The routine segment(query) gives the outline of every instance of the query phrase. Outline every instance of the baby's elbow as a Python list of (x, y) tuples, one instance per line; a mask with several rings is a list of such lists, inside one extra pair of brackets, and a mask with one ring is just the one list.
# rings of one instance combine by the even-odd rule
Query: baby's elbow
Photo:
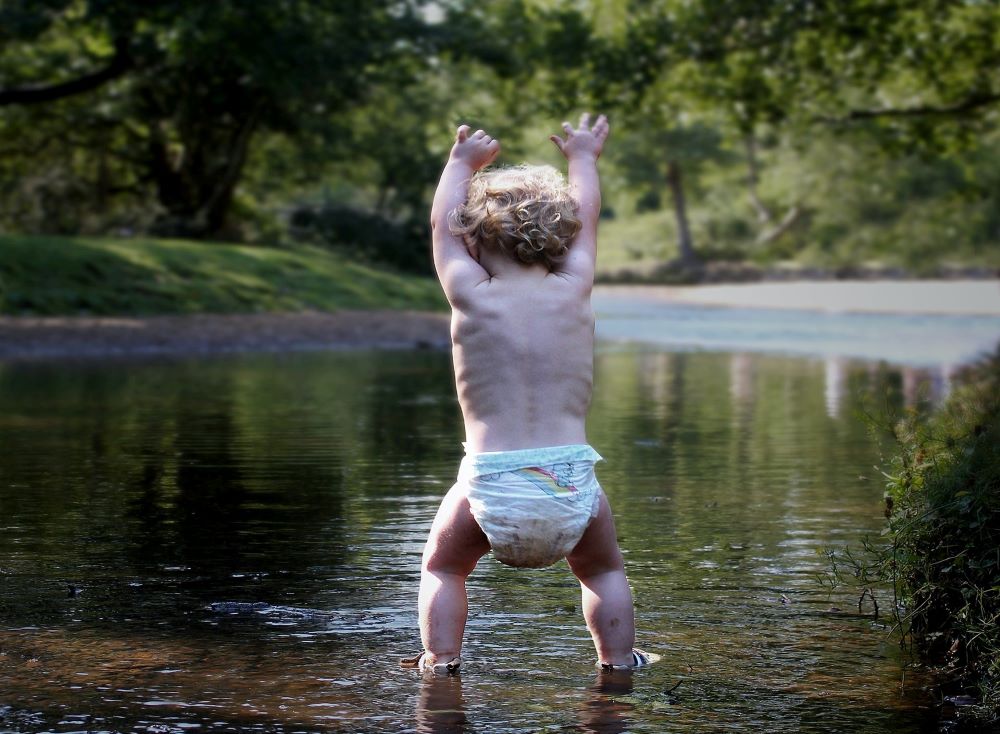
[(581, 198), (579, 205), (579, 211), (582, 215), (593, 218), (598, 218), (602, 204), (600, 193), (592, 193), (588, 196)]

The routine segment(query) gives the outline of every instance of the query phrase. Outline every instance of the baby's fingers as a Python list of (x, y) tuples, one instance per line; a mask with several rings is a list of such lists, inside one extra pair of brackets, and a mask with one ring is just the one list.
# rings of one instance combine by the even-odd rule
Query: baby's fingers
[(500, 151), (501, 146), (499, 140), (494, 139), (486, 146), (486, 150), (489, 156), (487, 163), (487, 165), (496, 159)]
[(549, 138), (557, 147), (562, 153), (564, 150), (565, 141), (557, 135), (551, 135)]
[(456, 141), (460, 143), (465, 142), (468, 137), (470, 126), (464, 124), (458, 127), (456, 137)]
[(596, 137), (602, 141), (607, 138), (610, 129), (608, 121), (605, 115), (600, 115), (597, 120), (592, 130), (592, 132)]

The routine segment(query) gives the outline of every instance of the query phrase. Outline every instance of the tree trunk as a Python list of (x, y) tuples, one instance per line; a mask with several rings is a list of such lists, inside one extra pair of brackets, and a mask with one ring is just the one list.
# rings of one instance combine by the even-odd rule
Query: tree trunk
[(186, 135), (172, 148), (160, 126), (151, 126), (153, 133), (149, 140), (149, 165), (157, 190), (158, 200), (164, 211), (153, 225), (154, 232), (163, 236), (209, 238), (224, 229), (233, 194), (243, 169), (251, 140), (260, 116), (261, 104), (243, 114), (239, 124), (226, 126), (211, 118), (184, 128)]
[(770, 211), (759, 198), (757, 190), (757, 184), (759, 180), (759, 170), (756, 155), (756, 142), (753, 134), (747, 134), (744, 139), (748, 171), (747, 182), (750, 201), (757, 215), (758, 221), (762, 224), (770, 222), (773, 217)]
[(228, 212), (232, 202), (234, 192), (243, 170), (249, 149), (250, 140), (255, 131), (263, 105), (258, 102), (246, 117), (233, 138), (230, 146), (227, 164), (211, 189), (211, 193), (199, 212), (199, 218), (206, 223), (206, 228), (209, 233), (219, 232), (225, 225)]
[(789, 209), (777, 226), (767, 229), (760, 233), (756, 240), (756, 245), (761, 245), (768, 244), (782, 237), (798, 220), (801, 214), (801, 209), (797, 203)]
[(677, 228), (678, 246), (679, 255), (681, 263), (685, 265), (697, 265), (700, 261), (695, 253), (694, 249), (687, 216), (681, 169), (676, 161), (668, 161), (667, 179), (673, 201)]

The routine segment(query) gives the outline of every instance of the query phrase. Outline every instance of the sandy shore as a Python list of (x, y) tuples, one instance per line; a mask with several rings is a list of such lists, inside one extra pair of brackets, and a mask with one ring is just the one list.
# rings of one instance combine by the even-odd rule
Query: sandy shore
[(693, 305), (873, 313), (972, 315), (1000, 315), (1000, 280), (950, 280), (946, 281), (841, 281), (760, 283), (695, 286), (597, 286), (594, 297), (619, 299), (632, 298)]
[(259, 351), (317, 350), (354, 348), (412, 349), (417, 348), (443, 349), (449, 347), (449, 320), (447, 314), (384, 310), (380, 311), (342, 311), (334, 313), (311, 312), (275, 314), (163, 316), (146, 318), (34, 317), (0, 317), (0, 359), (26, 359), (131, 355), (192, 354)]

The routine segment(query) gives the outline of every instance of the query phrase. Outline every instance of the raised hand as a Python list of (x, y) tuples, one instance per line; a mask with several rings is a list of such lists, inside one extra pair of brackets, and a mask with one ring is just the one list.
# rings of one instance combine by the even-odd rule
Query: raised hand
[(456, 141), (451, 149), (450, 160), (464, 162), (474, 170), (479, 170), (492, 162), (500, 152), (500, 143), (480, 129), (469, 135), (470, 127), (462, 124), (457, 130)]
[(608, 136), (610, 129), (606, 116), (601, 114), (591, 128), (590, 123), (590, 113), (583, 113), (579, 125), (575, 130), (568, 121), (563, 123), (562, 127), (566, 135), (565, 139), (555, 135), (550, 136), (550, 140), (555, 144), (568, 160), (572, 160), (577, 157), (590, 157), (596, 160), (601, 154), (604, 143)]

